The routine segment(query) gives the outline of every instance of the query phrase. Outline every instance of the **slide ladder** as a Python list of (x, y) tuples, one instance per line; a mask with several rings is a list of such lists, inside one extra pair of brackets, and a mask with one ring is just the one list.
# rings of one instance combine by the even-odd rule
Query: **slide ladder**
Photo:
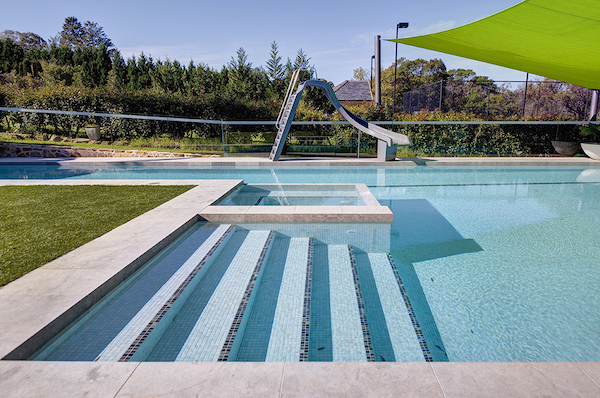
[(284, 100), (276, 125), (278, 131), (270, 154), (269, 159), (274, 161), (278, 160), (281, 154), (288, 134), (292, 124), (295, 113), (305, 87), (311, 86), (320, 88), (339, 113), (355, 128), (378, 139), (378, 161), (395, 160), (396, 150), (398, 145), (412, 145), (409, 137), (403, 134), (396, 133), (366, 121), (357, 116), (345, 108), (338, 100), (330, 84), (317, 80), (310, 80), (300, 83), (296, 92), (293, 92), (294, 86), (296, 85), (300, 70), (296, 70), (293, 75)]

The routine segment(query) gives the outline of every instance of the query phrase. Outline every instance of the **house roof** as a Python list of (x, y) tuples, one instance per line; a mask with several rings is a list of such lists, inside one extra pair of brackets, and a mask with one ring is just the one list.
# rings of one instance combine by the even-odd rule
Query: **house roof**
[(346, 80), (338, 85), (334, 87), (334, 91), (339, 101), (373, 101), (373, 98), (369, 81), (365, 80), (361, 81), (352, 81)]
[(600, 8), (597, 0), (526, 0), (514, 6), (491, 16), (464, 26), (433, 34), (399, 39), (392, 41), (486, 62), (551, 78), (593, 89), (600, 89), (600, 64), (597, 57), (600, 52)]

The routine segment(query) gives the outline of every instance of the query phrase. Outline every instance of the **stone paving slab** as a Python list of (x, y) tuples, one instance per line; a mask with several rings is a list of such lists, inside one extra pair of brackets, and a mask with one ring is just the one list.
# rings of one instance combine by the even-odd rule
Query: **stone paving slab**
[(379, 363), (286, 363), (280, 397), (330, 397), (334, 396), (345, 397), (417, 397), (430, 398), (443, 397), (442, 390), (429, 364), (423, 363)]
[(187, 363), (139, 362), (119, 363), (0, 361), (0, 389), (3, 397), (30, 397), (41, 396), (64, 397), (196, 397), (201, 396), (222, 397), (380, 397), (443, 398), (475, 397), (498, 398), (525, 397), (600, 397), (600, 388), (582, 369), (588, 367), (598, 368), (596, 363), (384, 363), (330, 363), (318, 362), (304, 363), (264, 362)]
[(200, 217), (211, 222), (243, 223), (244, 222), (278, 222), (287, 223), (291, 222), (306, 223), (340, 223), (344, 222), (389, 223), (393, 222), (393, 214), (387, 206), (220, 206), (209, 206), (200, 212)]
[(285, 363), (151, 363), (147, 362), (139, 364), (139, 366), (116, 396), (121, 398), (136, 397), (196, 397), (200, 396), (209, 397), (278, 397)]
[(433, 369), (446, 397), (542, 397), (600, 397), (600, 386), (593, 381), (576, 363), (562, 362), (558, 363), (552, 362), (545, 363), (541, 362), (514, 362), (510, 363), (480, 364), (476, 363), (432, 363)]
[(48, 362), (0, 361), (0, 395), (6, 398), (39, 397), (69, 398), (80, 397), (95, 398), (115, 397), (140, 363), (123, 363), (63, 362), (55, 364)]

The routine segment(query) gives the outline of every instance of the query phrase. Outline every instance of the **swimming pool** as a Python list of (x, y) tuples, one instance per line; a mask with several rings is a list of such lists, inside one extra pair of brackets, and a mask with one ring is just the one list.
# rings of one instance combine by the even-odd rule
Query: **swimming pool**
[[(408, 291), (412, 305), (425, 328), (432, 322), (440, 337), (424, 336), (431, 342), (438, 338), (449, 361), (598, 361), (600, 357), (600, 275), (598, 271), (600, 208), (600, 168), (588, 167), (388, 167), (326, 168), (270, 168), (217, 167), (206, 169), (191, 168), (93, 167), (79, 169), (55, 167), (50, 169), (36, 166), (30, 171), (39, 175), (54, 173), (55, 178), (150, 178), (243, 178), (245, 182), (264, 183), (365, 183), (381, 203), (390, 207), (395, 214), (389, 237), (389, 252)], [(3, 169), (0, 178), (19, 178), (15, 169)]]

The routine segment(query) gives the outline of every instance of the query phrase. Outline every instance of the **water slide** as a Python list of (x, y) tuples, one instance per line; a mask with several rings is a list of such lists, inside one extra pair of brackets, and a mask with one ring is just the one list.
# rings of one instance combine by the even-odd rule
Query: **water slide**
[(287, 136), (291, 127), (295, 113), (305, 87), (311, 86), (320, 88), (339, 113), (355, 128), (378, 139), (378, 161), (395, 160), (396, 148), (399, 145), (412, 145), (409, 137), (403, 134), (396, 133), (366, 121), (357, 116), (348, 110), (340, 103), (335, 94), (331, 85), (326, 82), (317, 80), (309, 80), (300, 83), (295, 93), (288, 95), (277, 123), (278, 131), (270, 156), (270, 160), (278, 160), (281, 154)]

